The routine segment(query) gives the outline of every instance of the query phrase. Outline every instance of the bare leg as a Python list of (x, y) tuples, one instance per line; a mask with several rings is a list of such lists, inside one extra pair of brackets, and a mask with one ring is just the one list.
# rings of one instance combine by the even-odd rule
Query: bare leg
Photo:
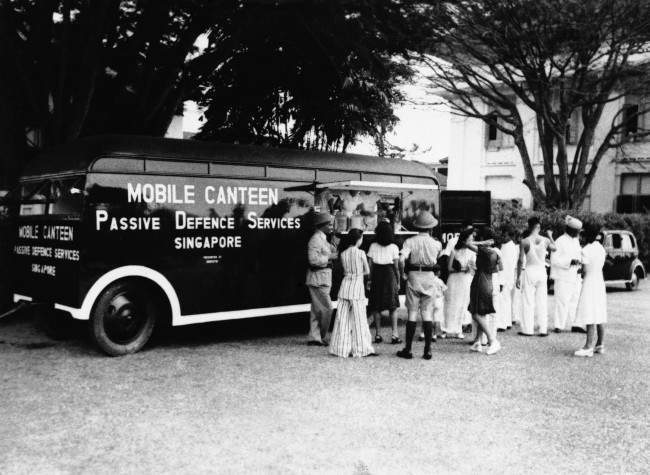
[(381, 330), (381, 312), (377, 311), (373, 312), (373, 317), (375, 325), (375, 334), (376, 336), (380, 336)]
[(585, 345), (583, 349), (593, 349), (595, 345), (594, 346), (594, 341), (596, 330), (596, 325), (594, 324), (590, 324), (586, 325), (586, 333), (587, 331), (586, 341)]
[(597, 324), (596, 326), (597, 334), (597, 338), (596, 345), (599, 346), (603, 345), (605, 330), (604, 324)]
[(398, 320), (397, 313), (396, 309), (390, 311), (390, 317), (392, 325), (392, 337), (398, 337)]
[[(479, 336), (481, 332), (485, 333), (487, 337), (489, 345), (492, 345), (495, 340), (494, 336), (491, 331), (490, 326), (487, 320), (486, 316), (482, 315), (474, 314), (473, 317), (474, 321), (476, 321), (477, 325), (477, 336)], [(481, 340), (476, 340), (479, 341)]]
[(482, 329), (478, 321), (478, 315), (476, 314), (472, 314), (472, 316), (473, 320), (477, 323), (476, 327), (475, 338), (472, 343), (480, 342), (481, 341), (482, 333)]

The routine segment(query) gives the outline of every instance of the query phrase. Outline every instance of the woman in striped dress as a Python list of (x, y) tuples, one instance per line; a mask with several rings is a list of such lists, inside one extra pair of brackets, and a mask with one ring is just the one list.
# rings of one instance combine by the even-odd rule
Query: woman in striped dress
[(351, 229), (345, 237), (342, 251), (339, 256), (344, 271), (344, 275), (338, 295), (337, 314), (330, 343), (329, 352), (334, 355), (344, 357), (352, 356), (356, 357), (371, 356), (375, 355), (366, 313), (366, 301), (364, 289), (364, 276), (369, 273), (369, 267), (365, 253), (359, 247), (362, 242), (363, 232), (358, 229)]

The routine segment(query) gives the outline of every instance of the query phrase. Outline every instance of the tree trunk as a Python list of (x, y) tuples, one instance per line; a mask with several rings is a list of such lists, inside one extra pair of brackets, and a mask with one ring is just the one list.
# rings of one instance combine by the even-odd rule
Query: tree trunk
[(522, 128), (518, 127), (513, 136), (515, 145), (519, 151), (523, 165), (525, 174), (525, 178), (524, 182), (531, 192), (535, 204), (538, 205), (544, 203), (545, 197), (538, 185), (535, 177), (527, 147), (524, 137)]

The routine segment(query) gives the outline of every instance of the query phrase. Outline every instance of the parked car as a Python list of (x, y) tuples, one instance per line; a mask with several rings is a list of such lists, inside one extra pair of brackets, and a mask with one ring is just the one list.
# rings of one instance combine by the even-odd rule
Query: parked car
[(625, 230), (603, 230), (604, 240), (603, 245), (607, 252), (607, 259), (603, 271), (607, 285), (611, 285), (624, 284), (628, 290), (634, 290), (638, 288), (641, 280), (646, 278), (646, 270), (639, 258), (639, 252), (636, 238), (632, 232)]
[[(647, 278), (646, 270), (643, 264), (638, 257), (639, 252), (636, 238), (632, 232), (625, 230), (603, 230), (604, 240), (603, 245), (608, 253), (603, 271), (605, 280), (607, 285), (625, 285), (628, 290), (634, 290), (638, 288), (641, 280)], [(546, 262), (548, 281), (548, 289), (549, 293), (553, 293), (554, 289), (554, 283), (550, 276), (550, 256), (547, 256)]]

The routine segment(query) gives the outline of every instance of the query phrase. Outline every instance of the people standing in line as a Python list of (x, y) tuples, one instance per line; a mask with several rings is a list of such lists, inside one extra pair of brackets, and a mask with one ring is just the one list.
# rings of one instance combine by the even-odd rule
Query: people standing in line
[(439, 223), (430, 212), (420, 211), (413, 224), (419, 231), (417, 235), (406, 240), (403, 245), (400, 261), (400, 266), (403, 276), (406, 281), (406, 305), (408, 313), (408, 319), (406, 326), (405, 347), (396, 353), (401, 358), (412, 359), (412, 344), (419, 314), (421, 316), (425, 337), (425, 344), (423, 358), (427, 360), (431, 360), (431, 344), (433, 336), (433, 310), (436, 293), (436, 285), (434, 268), (441, 250), (440, 242), (433, 239), (429, 231)]
[(447, 290), (445, 294), (444, 310), (445, 314), (443, 332), (444, 337), (452, 336), (461, 339), (465, 337), (462, 328), (468, 310), (472, 272), (475, 266), (476, 254), (467, 245), (473, 241), (474, 228), (468, 228), (461, 232), (455, 246), (450, 255), (447, 268), (449, 273), (447, 281)]
[(515, 304), (515, 293), (517, 290), (515, 285), (517, 268), (517, 262), (519, 255), (519, 251), (515, 241), (517, 232), (513, 226), (509, 225), (504, 228), (504, 241), (501, 246), (503, 269), (500, 273), (500, 283), (502, 287), (500, 292), (501, 302), (501, 312), (498, 313), (497, 324), (497, 330), (503, 330), (510, 329), (513, 323), (513, 317), (515, 313), (512, 308)]
[(539, 329), (539, 336), (548, 336), (547, 277), (545, 262), (547, 252), (556, 250), (551, 231), (546, 238), (540, 235), (541, 223), (537, 217), (533, 217), (528, 220), (528, 236), (521, 241), (517, 275), (516, 287), (522, 289), (523, 301), (520, 329), (519, 334), (526, 336), (534, 336), (535, 324)]
[(398, 334), (398, 320), (396, 311), (399, 307), (399, 300), (398, 296), (400, 283), (399, 264), (399, 248), (394, 242), (393, 226), (389, 222), (381, 221), (375, 230), (376, 241), (371, 244), (368, 253), (368, 257), (370, 265), (369, 298), (368, 311), (372, 314), (375, 325), (375, 343), (380, 343), (384, 340), (381, 335), (381, 316), (383, 311), (389, 311), (392, 327), (391, 344), (398, 344), (402, 342)]
[(329, 348), (329, 352), (334, 355), (345, 358), (349, 356), (357, 357), (372, 356), (377, 355), (372, 345), (372, 339), (367, 319), (364, 277), (370, 273), (369, 266), (365, 253), (359, 248), (363, 239), (363, 232), (359, 229), (350, 229), (344, 237), (340, 251), (340, 260), (344, 274), (338, 294), (337, 315), (335, 321)]
[(306, 283), (311, 297), (310, 328), (308, 338), (308, 345), (317, 346), (327, 346), (325, 339), (329, 328), (332, 312), (332, 304), (330, 294), (332, 283), (332, 262), (337, 256), (336, 248), (328, 242), (327, 238), (333, 231), (332, 221), (333, 217), (327, 213), (315, 213), (314, 222), (315, 231), (308, 244), (308, 261), (309, 267), (306, 277)]
[(584, 347), (574, 352), (575, 356), (590, 357), (597, 353), (604, 353), (604, 342), (605, 324), (607, 320), (607, 305), (606, 286), (603, 274), (603, 268), (608, 254), (602, 244), (602, 235), (598, 226), (588, 226), (584, 233), (587, 244), (582, 250), (581, 258), (584, 273), (577, 311), (577, 320), (586, 325), (586, 339)]
[(490, 355), (499, 351), (501, 346), (497, 339), (494, 325), (490, 324), (487, 316), (495, 313), (493, 276), (499, 273), (503, 268), (500, 252), (493, 248), (494, 238), (491, 229), (486, 228), (481, 231), (482, 239), (478, 246), (469, 241), (466, 246), (477, 253), (476, 262), (476, 272), (471, 283), (469, 310), (477, 327), (476, 338), (471, 348), (474, 352), (483, 352), (482, 341), (482, 335), (486, 334), (488, 346), (486, 353)]
[(580, 268), (582, 251), (579, 239), (579, 234), (582, 227), (581, 221), (568, 215), (565, 220), (565, 233), (555, 241), (557, 250), (551, 254), (551, 278), (554, 282), (555, 305), (553, 315), (553, 321), (554, 331), (558, 333), (564, 330), (571, 329), (575, 321), (578, 302), (580, 296), (581, 278), (578, 272)]

